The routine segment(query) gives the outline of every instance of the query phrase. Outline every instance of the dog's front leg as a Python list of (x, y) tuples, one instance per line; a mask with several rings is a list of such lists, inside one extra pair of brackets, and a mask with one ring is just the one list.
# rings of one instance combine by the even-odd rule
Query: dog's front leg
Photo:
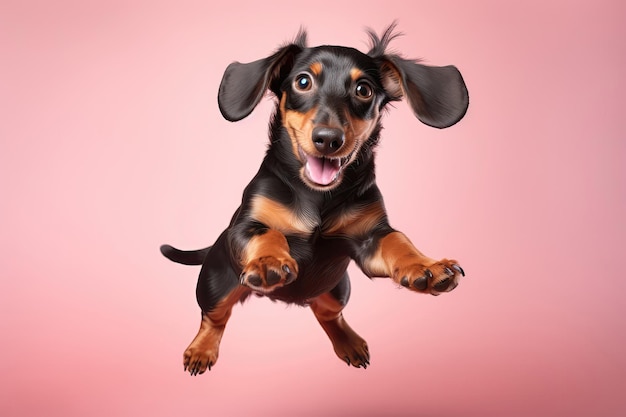
[(246, 245), (241, 249), (241, 262), (242, 270), (240, 278), (241, 284), (263, 293), (268, 293), (277, 288), (293, 282), (297, 276), (298, 266), (295, 260), (291, 257), (288, 243), (286, 237), (276, 229), (263, 229), (249, 239)]
[(464, 275), (464, 271), (455, 260), (444, 259), (437, 261), (426, 256), (419, 251), (402, 232), (393, 231), (377, 239), (371, 241), (374, 246), (368, 251), (369, 255), (359, 262), (363, 270), (368, 276), (389, 277), (399, 284), (414, 291), (436, 295), (453, 290), (458, 284), (460, 277)]

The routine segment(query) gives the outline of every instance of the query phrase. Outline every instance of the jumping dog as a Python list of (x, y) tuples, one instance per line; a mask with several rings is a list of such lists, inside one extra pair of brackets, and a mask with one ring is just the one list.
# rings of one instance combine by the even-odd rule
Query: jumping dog
[(435, 295), (453, 290), (465, 273), (457, 261), (448, 259), (436, 260), (422, 254), (405, 235), (390, 226), (381, 194), (375, 182), (374, 153), (381, 131), (381, 114), (388, 104), (404, 98), (420, 121), (428, 126), (446, 128), (456, 123), (465, 115), (469, 100), (467, 90), (460, 72), (453, 66), (428, 66), (387, 51), (390, 41), (397, 36), (392, 25), (380, 36), (368, 30), (372, 48), (366, 53), (344, 46), (306, 47), (306, 32), (301, 31), (293, 42), (283, 46), (270, 56), (250, 63), (232, 62), (225, 71), (218, 92), (219, 109), (226, 120), (238, 121), (248, 116), (268, 91), (276, 97), (276, 109), (270, 122), (269, 147), (258, 172), (244, 190), (241, 205), (234, 214), (229, 226), (211, 247), (186, 252), (164, 244), (160, 251), (172, 261), (190, 265), (202, 265), (197, 284), (197, 299), (202, 312), (200, 330), (183, 354), (184, 369), (192, 375), (202, 374), (216, 364), (220, 341), (234, 305), (254, 293), (275, 300), (309, 306), (329, 338), (338, 357), (349, 365), (367, 368), (370, 357), (367, 343), (348, 324), (341, 313), (351, 295), (347, 266), (353, 260), (367, 277), (388, 277), (407, 290)]

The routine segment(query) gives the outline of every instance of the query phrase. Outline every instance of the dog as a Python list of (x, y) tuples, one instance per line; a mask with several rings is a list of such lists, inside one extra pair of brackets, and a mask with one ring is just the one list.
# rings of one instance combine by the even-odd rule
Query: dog
[(367, 277), (389, 277), (400, 286), (415, 292), (436, 295), (453, 290), (465, 272), (456, 260), (436, 260), (423, 255), (404, 234), (390, 227), (381, 193), (375, 182), (374, 153), (381, 131), (381, 115), (390, 103), (405, 99), (420, 122), (435, 128), (444, 128), (454, 125), (465, 115), (469, 102), (466, 84), (455, 66), (429, 66), (387, 51), (390, 41), (398, 36), (393, 23), (380, 36), (368, 29), (371, 47), (367, 53), (341, 46), (307, 47), (305, 30), (300, 30), (294, 41), (284, 45), (270, 56), (248, 63), (233, 62), (226, 69), (218, 91), (218, 106), (224, 118), (233, 122), (247, 117), (268, 91), (276, 97), (276, 109), (270, 122), (269, 147), (258, 172), (244, 190), (242, 200), (229, 225), (212, 246), (187, 252), (164, 244), (161, 253), (174, 262), (189, 265), (202, 265), (197, 284), (197, 300), (202, 312), (200, 330), (183, 354), (184, 370), (194, 376), (210, 370), (217, 362), (220, 342), (234, 305), (252, 294), (309, 307), (332, 343), (336, 355), (350, 366), (366, 368), (370, 362), (369, 345), (348, 324), (341, 313), (350, 297), (350, 283), (346, 268), (353, 260)]

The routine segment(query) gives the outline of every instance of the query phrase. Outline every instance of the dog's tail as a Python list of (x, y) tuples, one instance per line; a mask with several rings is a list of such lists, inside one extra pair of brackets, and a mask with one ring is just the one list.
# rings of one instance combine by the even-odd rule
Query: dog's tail
[(205, 258), (211, 247), (196, 250), (184, 251), (173, 247), (169, 245), (162, 245), (160, 248), (161, 253), (167, 258), (172, 261), (178, 263), (186, 265), (201, 265), (204, 261)]

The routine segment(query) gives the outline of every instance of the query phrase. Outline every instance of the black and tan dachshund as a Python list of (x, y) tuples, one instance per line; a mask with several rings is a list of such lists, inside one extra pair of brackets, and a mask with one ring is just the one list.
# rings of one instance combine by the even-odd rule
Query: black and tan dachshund
[(229, 226), (210, 248), (184, 252), (167, 245), (161, 247), (162, 253), (172, 261), (189, 265), (202, 265), (197, 284), (197, 298), (202, 314), (200, 330), (184, 353), (184, 369), (193, 375), (202, 374), (216, 364), (220, 341), (234, 305), (254, 293), (275, 300), (309, 306), (329, 338), (338, 357), (349, 365), (366, 368), (370, 358), (367, 343), (348, 324), (341, 313), (350, 296), (350, 282), (346, 269), (352, 259), (368, 277), (388, 277), (401, 286), (416, 292), (436, 295), (453, 290), (464, 272), (456, 260), (434, 260), (421, 253), (406, 236), (389, 225), (381, 193), (375, 183), (374, 154), (381, 129), (381, 113), (389, 103), (405, 98), (421, 123), (438, 128), (446, 128), (458, 122), (464, 115), (468, 106), (468, 93), (461, 75), (454, 66), (427, 66), (386, 51), (389, 43), (396, 36), (393, 24), (379, 37), (370, 30), (371, 49), (365, 54), (353, 48), (338, 46), (306, 47), (306, 33), (301, 31), (293, 42), (280, 48), (271, 56), (249, 63), (233, 63), (227, 67), (219, 89), (218, 100), (221, 113), (228, 121), (238, 121), (248, 116), (269, 90), (277, 97), (276, 109), (270, 124), (270, 145), (259, 170), (244, 191), (241, 205), (233, 216)]

